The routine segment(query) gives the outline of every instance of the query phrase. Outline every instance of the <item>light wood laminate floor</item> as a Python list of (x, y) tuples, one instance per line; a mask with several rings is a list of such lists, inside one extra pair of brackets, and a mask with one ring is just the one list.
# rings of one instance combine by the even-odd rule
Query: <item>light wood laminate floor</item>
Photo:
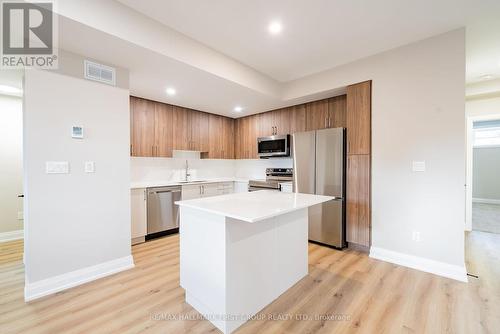
[[(466, 284), (410, 269), (371, 259), (367, 255), (353, 251), (337, 251), (313, 244), (309, 245), (309, 275), (262, 311), (257, 317), (240, 328), (237, 333), (492, 333), (500, 333), (500, 236), (488, 233), (473, 232), (467, 235), (467, 263), (470, 272), (480, 275), (478, 279), (472, 279)], [(134, 269), (105, 278), (29, 303), (23, 302), (24, 268), (22, 262), (22, 240), (0, 244), (0, 333), (198, 333), (219, 332), (184, 302), (184, 291), (179, 286), (179, 237), (175, 235), (132, 247), (136, 265)]]

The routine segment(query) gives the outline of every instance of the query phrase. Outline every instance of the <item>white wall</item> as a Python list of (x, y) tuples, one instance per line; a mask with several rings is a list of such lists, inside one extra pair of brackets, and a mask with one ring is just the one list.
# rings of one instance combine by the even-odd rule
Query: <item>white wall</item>
[[(372, 119), (372, 246), (418, 257), (421, 261), (429, 260), (464, 267), (464, 242), (465, 124), (464, 120), (465, 68), (465, 29), (460, 29), (367, 58), (315, 75), (290, 83), (287, 88), (287, 98), (326, 90), (332, 87), (339, 87), (367, 80), (373, 80)], [(411, 160), (426, 160), (427, 169), (426, 173), (412, 173)], [(420, 231), (421, 242), (416, 242), (412, 240), (412, 231)]]
[(0, 95), (0, 195), (0, 233), (23, 230), (23, 221), (18, 219), (18, 212), (22, 212), (22, 198), (17, 198), (18, 195), (23, 193), (22, 182), (22, 126), (22, 99), (19, 97), (15, 97)]
[(486, 148), (474, 148), (473, 159), (473, 198), (477, 199), (500, 200), (500, 180), (499, 176), (500, 166), (500, 147), (490, 147)]
[[(104, 275), (117, 268), (107, 268), (105, 264), (131, 258), (130, 225), (129, 90), (46, 71), (28, 70), (25, 75), (24, 120), (25, 241), (26, 289), (29, 298), (76, 284)], [(45, 161), (68, 161), (70, 165), (70, 174), (45, 174)], [(71, 138), (72, 125), (83, 125), (85, 138), (81, 140)], [(84, 173), (84, 161), (95, 161), (95, 173)], [(103, 265), (94, 270), (87, 269), (97, 265)]]

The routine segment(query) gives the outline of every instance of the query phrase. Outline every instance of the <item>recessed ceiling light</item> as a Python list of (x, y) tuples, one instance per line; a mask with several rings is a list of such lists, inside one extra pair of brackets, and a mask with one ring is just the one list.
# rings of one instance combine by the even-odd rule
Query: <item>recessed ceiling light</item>
[(485, 75), (481, 75), (480, 78), (483, 80), (489, 80), (493, 78), (493, 75), (489, 74), (483, 74)]
[(277, 21), (274, 21), (269, 24), (268, 29), (269, 33), (273, 34), (271, 35), (275, 35), (280, 34), (283, 28), (281, 23)]
[(234, 107), (234, 109), (235, 112), (239, 112), (243, 111), (243, 108), (241, 106), (238, 106)]
[(11, 86), (4, 85), (0, 85), (0, 93), (10, 95), (14, 95), (18, 96), (22, 95), (22, 90), (18, 88)]
[(175, 89), (170, 87), (171, 88), (167, 88), (166, 91), (166, 93), (171, 96), (175, 95), (176, 94), (176, 90)]

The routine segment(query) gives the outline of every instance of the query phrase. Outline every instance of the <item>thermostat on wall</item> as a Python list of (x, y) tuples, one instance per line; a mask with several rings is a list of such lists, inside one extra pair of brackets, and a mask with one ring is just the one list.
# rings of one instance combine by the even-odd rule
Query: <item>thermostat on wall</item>
[(81, 139), (83, 139), (83, 127), (77, 126), (73, 126), (72, 129), (72, 138)]

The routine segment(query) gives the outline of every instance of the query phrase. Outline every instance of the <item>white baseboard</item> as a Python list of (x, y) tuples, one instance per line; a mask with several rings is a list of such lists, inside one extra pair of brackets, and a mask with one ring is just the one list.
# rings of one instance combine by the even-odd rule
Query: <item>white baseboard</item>
[(476, 198), (474, 198), (472, 199), (473, 203), (491, 204), (496, 204), (500, 205), (500, 200), (496, 199), (477, 198)]
[(53, 277), (39, 281), (25, 284), (25, 289), (24, 298), (26, 302), (30, 301), (70, 288), (107, 276), (126, 270), (130, 269), (134, 267), (133, 257), (130, 255), (125, 257), (103, 263), (93, 266), (81, 269)]
[(375, 247), (370, 247), (370, 257), (376, 259), (419, 270), (441, 276), (464, 282), (467, 282), (467, 272), (465, 266), (454, 265), (429, 259), (392, 251), (386, 249)]
[(4, 242), (16, 240), (23, 239), (24, 235), (24, 231), (22, 230), (14, 230), (16, 231), (12, 231), (0, 233), (0, 242)]

